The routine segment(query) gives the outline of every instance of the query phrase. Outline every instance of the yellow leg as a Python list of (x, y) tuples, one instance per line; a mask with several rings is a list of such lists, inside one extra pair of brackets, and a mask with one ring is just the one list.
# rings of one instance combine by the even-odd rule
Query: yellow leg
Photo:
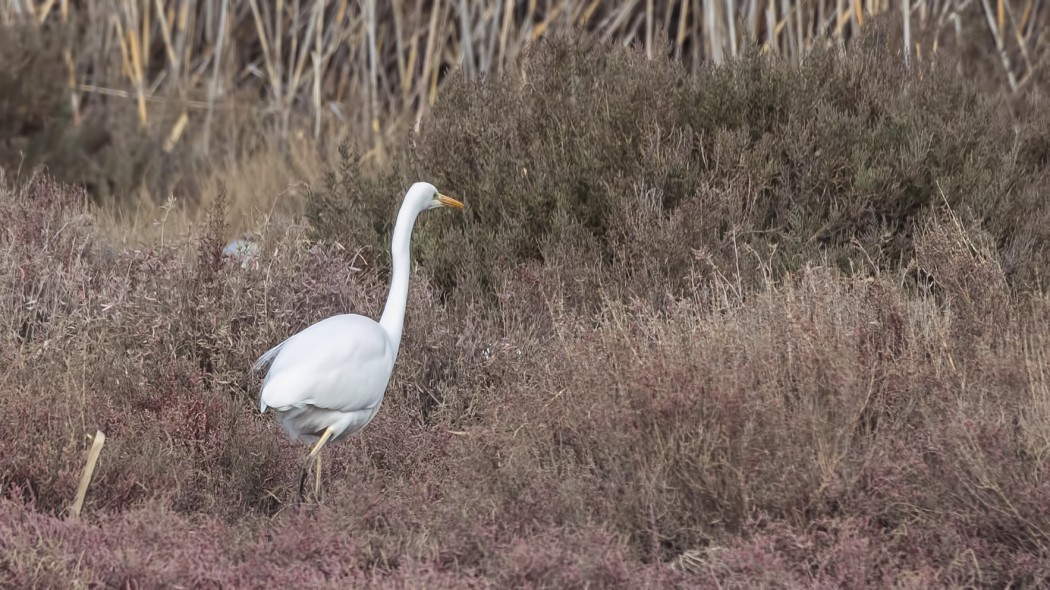
[(319, 452), (324, 445), (330, 438), (332, 435), (332, 428), (328, 427), (325, 431), (321, 437), (314, 446), (309, 456), (312, 458), (318, 455)]
[(316, 458), (315, 496), (319, 496), (320, 482), (320, 472), (321, 462), (320, 451), (325, 444), (331, 437), (333, 432), (331, 427), (328, 427), (314, 446), (311, 451), (306, 462), (303, 466), (300, 477), (299, 490), (299, 500), (302, 501), (303, 489), (309, 466), (309, 459)]

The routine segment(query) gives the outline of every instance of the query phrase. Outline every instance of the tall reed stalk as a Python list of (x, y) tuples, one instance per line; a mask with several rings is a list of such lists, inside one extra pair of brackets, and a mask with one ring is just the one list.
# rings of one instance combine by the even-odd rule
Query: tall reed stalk
[[(873, 16), (896, 10), (901, 18), (904, 62), (935, 52), (947, 35), (988, 33), (989, 49), (998, 55), (1008, 88), (1019, 91), (1032, 77), (1036, 47), (1044, 41), (1046, 0), (890, 0), (638, 0), (610, 3), (593, 0), (556, 0), (548, 4), (529, 0), (434, 0), (350, 1), (346, 0), (291, 0), (232, 2), (225, 0), (85, 0), (71, 4), (68, 0), (3, 0), (0, 4), (0, 24), (30, 23), (44, 27), (55, 21), (74, 24), (81, 33), (66, 49), (71, 104), (76, 118), (87, 95), (131, 99), (142, 126), (151, 125), (151, 104), (173, 102), (182, 113), (166, 133), (169, 145), (179, 139), (188, 122), (202, 125), (205, 150), (216, 111), (234, 108), (233, 93), (263, 97), (253, 105), (236, 104), (238, 109), (253, 108), (272, 118), (283, 137), (298, 128), (319, 136), (330, 126), (357, 128), (380, 140), (385, 128), (409, 117), (417, 121), (435, 101), (442, 76), (450, 67), (461, 67), (470, 78), (498, 72), (512, 64), (528, 43), (553, 33), (582, 28), (605, 39), (641, 44), (649, 55), (666, 46), (690, 68), (733, 58), (745, 44), (756, 42), (765, 50), (798, 57), (816, 42), (849, 42)], [(922, 47), (918, 39), (932, 39), (931, 47)]]

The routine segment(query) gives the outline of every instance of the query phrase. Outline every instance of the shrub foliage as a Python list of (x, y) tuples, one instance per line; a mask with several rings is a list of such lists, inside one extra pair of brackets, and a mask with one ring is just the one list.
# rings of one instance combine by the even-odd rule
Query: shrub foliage
[(335, 178), (314, 197), (310, 218), (318, 236), (385, 245), (391, 226), (364, 225), (379, 212), (388, 220), (403, 186), (423, 177), (469, 201), (469, 214), (422, 238), (417, 247), (439, 289), (461, 295), (493, 293), (502, 273), (522, 262), (575, 265), (580, 292), (595, 295), (597, 284), (653, 300), (693, 289), (693, 275), (741, 270), (740, 281), (751, 287), (800, 268), (809, 260), (824, 260), (849, 273), (899, 269), (913, 257), (916, 228), (947, 205), (962, 219), (988, 230), (1010, 281), (1029, 287), (1046, 280), (1048, 217), (1043, 202), (1050, 138), (1045, 115), (1017, 122), (1006, 107), (973, 89), (955, 74), (952, 63), (916, 65), (909, 71), (872, 40), (842, 55), (829, 48), (817, 48), (800, 64), (754, 52), (729, 65), (705, 69), (690, 78), (670, 59), (648, 60), (636, 51), (573, 38), (543, 40), (524, 57), (520, 74), (476, 82), (452, 78), (417, 140), (405, 149), (394, 171), (378, 182), (353, 173)]

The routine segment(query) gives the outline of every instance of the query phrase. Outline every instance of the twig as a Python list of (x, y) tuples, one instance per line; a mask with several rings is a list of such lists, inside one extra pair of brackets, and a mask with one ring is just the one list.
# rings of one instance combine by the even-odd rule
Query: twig
[(79, 518), (86, 496), (87, 490), (91, 481), (98, 459), (105, 441), (105, 435), (99, 430), (97, 430), (87, 456), (87, 460), (78, 488), (74, 503), (71, 508), (70, 515), (74, 518)]

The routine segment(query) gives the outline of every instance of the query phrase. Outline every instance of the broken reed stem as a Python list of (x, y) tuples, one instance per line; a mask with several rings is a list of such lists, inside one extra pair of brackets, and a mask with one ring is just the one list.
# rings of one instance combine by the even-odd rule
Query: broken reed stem
[(911, 44), (910, 11), (910, 0), (901, 0), (902, 15), (903, 21), (903, 49), (905, 66), (910, 65)]
[(87, 456), (87, 460), (78, 488), (75, 500), (71, 508), (70, 515), (74, 518), (79, 518), (90, 482), (92, 478), (98, 459), (105, 441), (105, 435), (99, 430), (97, 430)]
[[(170, 153), (178, 142), (189, 121), (188, 113), (184, 110), (170, 131), (170, 132), (163, 145), (163, 149), (166, 153)], [(211, 114), (211, 110), (209, 107), (208, 113), (209, 117)]]
[[(212, 60), (213, 67), (211, 80), (209, 84), (207, 97), (208, 107), (206, 111), (203, 133), (203, 145), (204, 153), (208, 155), (210, 140), (210, 134), (216, 96), (218, 92), (219, 76), (223, 54), (228, 6), (228, 0), (222, 0), (219, 18), (219, 28), (216, 34), (216, 48)], [(181, 132), (181, 127), (177, 125), (178, 132), (172, 135), (176, 141)]]
[(996, 16), (993, 16), (992, 10), (987, 0), (981, 0), (981, 4), (988, 22), (988, 26), (992, 34), (993, 38), (1010, 86), (1013, 91), (1018, 90), (1018, 84), (1013, 71), (1002, 34), (1001, 17), (997, 20)]
[(315, 139), (320, 139), (322, 106), (321, 83), (322, 62), (324, 50), (323, 39), (323, 23), (324, 3), (316, 4), (315, 16), (316, 20), (314, 32), (314, 50), (310, 52), (313, 69), (312, 82), (312, 102), (314, 113), (314, 123), (313, 134)]

